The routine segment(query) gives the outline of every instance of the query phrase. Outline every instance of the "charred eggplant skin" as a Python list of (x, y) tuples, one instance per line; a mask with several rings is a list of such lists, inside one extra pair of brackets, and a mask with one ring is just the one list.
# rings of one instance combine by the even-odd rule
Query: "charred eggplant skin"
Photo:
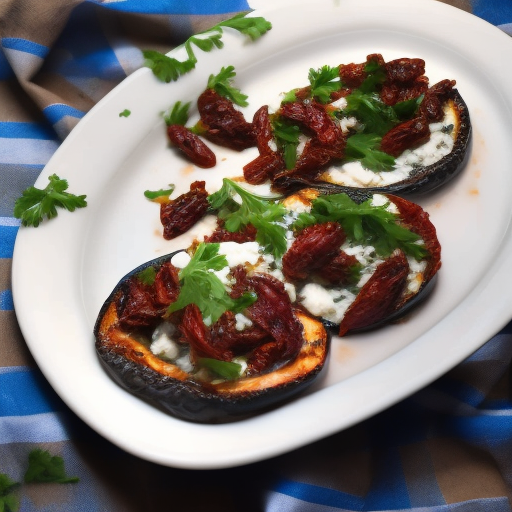
[(297, 310), (297, 316), (304, 326), (304, 344), (296, 357), (275, 370), (263, 375), (215, 384), (203, 384), (193, 380), (191, 376), (172, 364), (158, 359), (142, 344), (120, 328), (117, 314), (116, 303), (127, 280), (134, 275), (151, 266), (157, 269), (172, 258), (177, 251), (143, 264), (124, 276), (111, 293), (101, 308), (94, 327), (95, 346), (100, 362), (112, 379), (124, 389), (180, 419), (201, 423), (223, 423), (241, 419), (269, 409), (290, 399), (300, 393), (319, 377), (327, 360), (330, 341), (330, 335), (320, 322)]
[(452, 100), (454, 109), (458, 112), (459, 124), (457, 135), (452, 151), (437, 162), (425, 167), (420, 167), (413, 172), (409, 178), (390, 185), (382, 186), (358, 188), (339, 185), (321, 180), (309, 180), (291, 177), (276, 178), (273, 184), (274, 188), (288, 193), (305, 188), (316, 188), (325, 193), (349, 193), (354, 190), (363, 190), (375, 193), (387, 193), (405, 196), (418, 196), (429, 193), (448, 183), (453, 178), (459, 174), (465, 166), (470, 152), (472, 129), (468, 107), (457, 89), (454, 88)]

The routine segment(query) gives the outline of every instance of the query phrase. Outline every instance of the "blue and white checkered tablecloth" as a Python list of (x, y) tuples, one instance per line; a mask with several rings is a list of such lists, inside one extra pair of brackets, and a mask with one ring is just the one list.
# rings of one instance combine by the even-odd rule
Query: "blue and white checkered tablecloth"
[[(3, 0), (0, 4), (0, 472), (21, 483), (29, 451), (38, 447), (62, 456), (68, 473), (80, 478), (79, 484), (24, 484), (15, 489), (20, 512), (179, 511), (259, 511), (330, 512), (337, 511), (512, 512), (512, 324), (503, 329), (471, 357), (425, 389), (380, 414), (345, 431), (273, 459), (231, 469), (192, 471), (158, 466), (125, 453), (85, 426), (61, 401), (42, 376), (27, 349), (16, 320), (11, 290), (11, 262), (19, 222), (13, 215), (14, 200), (34, 181), (66, 136), (94, 104), (143, 63), (141, 48), (168, 51), (192, 34), (250, 7), (245, 0), (121, 0), (113, 1), (87, 0)], [(512, 0), (455, 0), (447, 2), (486, 20), (512, 35)], [(0, 511), (4, 501), (0, 483)]]

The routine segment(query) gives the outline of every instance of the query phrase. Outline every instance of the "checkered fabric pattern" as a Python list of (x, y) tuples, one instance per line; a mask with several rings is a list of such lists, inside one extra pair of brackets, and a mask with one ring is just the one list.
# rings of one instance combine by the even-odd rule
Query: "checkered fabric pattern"
[[(46, 163), (80, 119), (109, 91), (143, 64), (141, 49), (168, 51), (193, 34), (252, 6), (244, 0), (1, 0), (0, 5), (0, 471), (16, 481), (22, 480), (29, 451), (37, 446), (63, 457), (67, 472), (80, 478), (79, 484), (28, 484), (15, 489), (22, 512), (72, 512), (181, 510), (186, 511), (259, 511), (330, 512), (339, 511), (506, 512), (512, 511), (512, 404), (511, 397), (512, 325), (507, 326), (468, 359), (428, 387), (386, 411), (343, 432), (273, 459), (233, 469), (193, 471), (162, 467), (127, 454), (89, 429), (64, 405), (39, 372), (28, 351), (16, 321), (10, 282), (13, 249), (19, 222), (13, 215), (14, 202), (24, 189), (33, 184)], [(454, 0), (448, 3), (479, 16), (512, 35), (512, 0)]]

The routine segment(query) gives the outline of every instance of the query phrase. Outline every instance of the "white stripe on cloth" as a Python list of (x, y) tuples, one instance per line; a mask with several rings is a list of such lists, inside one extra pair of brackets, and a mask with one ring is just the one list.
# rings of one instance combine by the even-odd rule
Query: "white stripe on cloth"
[(25, 416), (12, 416), (0, 417), (0, 444), (31, 442), (31, 443), (54, 442), (62, 441), (70, 439), (70, 435), (64, 425), (64, 418), (62, 413), (44, 413), (40, 414)]
[(59, 142), (51, 140), (31, 139), (0, 138), (0, 164), (7, 164), (41, 165), (45, 165), (59, 146)]

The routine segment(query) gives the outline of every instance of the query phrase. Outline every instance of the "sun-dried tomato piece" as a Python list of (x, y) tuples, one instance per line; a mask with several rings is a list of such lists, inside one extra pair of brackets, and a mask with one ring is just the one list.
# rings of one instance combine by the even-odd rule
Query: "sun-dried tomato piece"
[(248, 123), (245, 119), (242, 112), (236, 109), (230, 100), (220, 95), (213, 89), (207, 89), (198, 97), (198, 109), (201, 120), (206, 130), (203, 135), (209, 140), (219, 145), (239, 151), (256, 145), (256, 134), (252, 123)]
[(399, 156), (405, 150), (422, 144), (428, 141), (430, 137), (430, 130), (428, 121), (423, 115), (410, 120), (406, 121), (393, 128), (383, 136), (380, 146), (381, 150), (395, 157)]
[(387, 80), (394, 82), (410, 82), (425, 74), (425, 62), (423, 59), (415, 58), (400, 58), (394, 60), (388, 61), (385, 65)]
[(273, 132), (268, 110), (268, 106), (264, 105), (256, 111), (253, 117), (253, 128), (255, 132), (257, 148), (260, 154), (264, 155), (275, 152), (269, 145), (273, 139)]
[(204, 323), (199, 307), (194, 304), (188, 304), (185, 308), (179, 325), (179, 329), (186, 342), (190, 345), (192, 353), (194, 357), (208, 357), (224, 361), (228, 361), (232, 359), (233, 355), (229, 350), (220, 350), (212, 345), (211, 337), (209, 329)]
[(429, 88), (427, 91), (420, 107), (420, 112), (426, 117), (429, 122), (434, 122), (442, 120), (444, 116), (443, 105), (453, 94), (453, 88), (456, 84), (456, 80), (445, 79)]
[(219, 243), (233, 241), (231, 242), (242, 243), (255, 241), (257, 232), (256, 228), (250, 224), (244, 228), (240, 231), (235, 232), (231, 232), (227, 230), (220, 225), (216, 228), (214, 232), (209, 236), (205, 237), (204, 241), (208, 243)]
[(163, 306), (168, 306), (173, 302), (177, 300), (180, 290), (179, 276), (178, 278), (179, 270), (169, 262), (165, 262), (157, 272), (154, 283), (155, 299), (157, 303)]
[(297, 235), (291, 246), (284, 255), (282, 259), (282, 271), (286, 278), (290, 280), (302, 280), (308, 277), (311, 272), (322, 267), (336, 256), (346, 237), (345, 233), (339, 223), (335, 222), (328, 222), (321, 224), (316, 224), (305, 228)]
[(167, 240), (175, 238), (184, 233), (189, 229), (205, 215), (209, 207), (208, 197), (208, 193), (205, 189), (205, 181), (195, 181), (190, 186), (190, 190), (170, 202), (161, 204), (160, 211), (160, 219), (163, 226), (163, 237)]
[(165, 309), (157, 304), (154, 297), (154, 289), (152, 286), (145, 284), (134, 275), (126, 283), (122, 297), (116, 303), (118, 317), (120, 324), (123, 328), (129, 329), (152, 326), (159, 320)]
[(184, 153), (188, 160), (199, 167), (204, 168), (210, 168), (216, 166), (216, 157), (212, 150), (201, 140), (199, 136), (192, 132), (184, 126), (180, 125), (169, 125), (167, 128), (168, 137), (171, 143)]
[(286, 166), (283, 156), (277, 152), (273, 152), (271, 153), (261, 154), (243, 167), (243, 173), (245, 180), (249, 183), (254, 185), (263, 183), (268, 180), (273, 178), (278, 173), (284, 170)]
[(247, 278), (249, 284), (259, 298), (246, 310), (246, 315), (256, 324), (270, 334), (277, 343), (283, 346), (283, 357), (291, 357), (297, 354), (303, 343), (303, 328), (301, 323), (294, 314), (289, 296), (285, 289), (283, 282), (267, 274), (256, 274)]
[(407, 83), (391, 82), (387, 82), (383, 84), (380, 92), (380, 97), (383, 102), (388, 105), (395, 105), (396, 103), (413, 99), (418, 98), (428, 90), (428, 77), (424, 76), (421, 76), (411, 82)]
[(254, 349), (249, 355), (247, 359), (247, 364), (246, 375), (249, 376), (260, 374), (269, 369), (281, 359), (283, 358), (283, 345), (274, 341), (270, 341)]
[(344, 317), (339, 326), (339, 336), (343, 336), (351, 330), (364, 328), (383, 320), (394, 311), (406, 286), (409, 269), (409, 265), (406, 257), (402, 251), (396, 251), (389, 258), (379, 265), (373, 275), (360, 291), (355, 300), (346, 312)]
[(384, 66), (385, 62), (381, 54), (369, 54), (367, 58), (366, 62), (355, 64), (357, 63), (343, 64), (339, 65), (339, 75), (343, 85), (351, 89), (360, 87), (368, 75), (365, 69), (369, 63), (375, 63), (380, 66)]
[(415, 203), (394, 195), (389, 197), (399, 210), (400, 217), (404, 225), (412, 231), (421, 237), (429, 253), (427, 268), (424, 273), (424, 279), (426, 283), (434, 276), (441, 266), (441, 246), (437, 236), (435, 225), (430, 220), (428, 212)]
[(236, 326), (236, 321), (235, 314), (227, 310), (211, 328), (211, 333), (212, 345), (221, 350), (229, 350), (236, 354), (241, 353), (254, 348), (260, 345), (270, 338), (268, 333), (260, 327), (254, 324), (250, 326), (246, 327), (242, 330), (238, 330)]
[(323, 279), (331, 284), (335, 285), (347, 284), (351, 283), (353, 278), (353, 270), (360, 265), (356, 257), (348, 254), (343, 251), (339, 251), (337, 255), (327, 263), (317, 270), (317, 274)]

